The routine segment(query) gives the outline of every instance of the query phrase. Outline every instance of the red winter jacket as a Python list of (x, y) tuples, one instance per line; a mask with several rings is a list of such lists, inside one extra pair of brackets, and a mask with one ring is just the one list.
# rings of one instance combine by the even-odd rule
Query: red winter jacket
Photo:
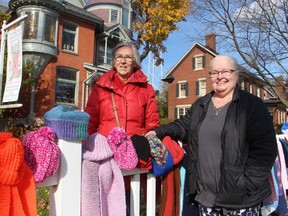
[(123, 88), (116, 85), (114, 81), (117, 72), (114, 70), (110, 70), (99, 78), (90, 95), (85, 110), (90, 116), (89, 126), (88, 131), (89, 135), (97, 131), (101, 134), (107, 137), (110, 131), (117, 126), (115, 115), (113, 111), (113, 106), (111, 96), (111, 92), (114, 92), (114, 96), (121, 127), (125, 129), (128, 136), (132, 136), (133, 134), (144, 135), (145, 132), (158, 126), (160, 121), (158, 113), (158, 108), (153, 88), (147, 81), (146, 77), (142, 71), (138, 70), (132, 74), (128, 81)]

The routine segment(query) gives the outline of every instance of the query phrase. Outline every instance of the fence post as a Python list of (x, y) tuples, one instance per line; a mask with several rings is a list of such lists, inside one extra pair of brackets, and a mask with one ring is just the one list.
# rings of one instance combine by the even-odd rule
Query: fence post
[(58, 145), (61, 151), (61, 161), (57, 177), (58, 181), (58, 185), (52, 186), (50, 188), (50, 216), (80, 216), (81, 210), (81, 181), (82, 145), (82, 141), (67, 140), (59, 139)]
[[(148, 216), (155, 216), (156, 214), (156, 181), (156, 177), (150, 173), (147, 173), (147, 198), (146, 205), (147, 209), (146, 214)], [(152, 201), (153, 199), (153, 203)]]

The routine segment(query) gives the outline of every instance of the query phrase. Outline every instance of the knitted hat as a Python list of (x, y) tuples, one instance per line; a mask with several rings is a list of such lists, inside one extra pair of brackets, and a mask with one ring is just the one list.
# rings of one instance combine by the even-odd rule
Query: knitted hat
[(125, 130), (122, 128), (117, 127), (112, 129), (108, 135), (107, 140), (109, 145), (111, 149), (114, 154), (114, 159), (120, 168), (126, 170), (130, 170), (134, 169), (137, 165), (138, 161), (138, 157), (135, 149), (130, 138), (126, 135)]
[(61, 153), (58, 147), (54, 142), (55, 138), (55, 134), (53, 130), (47, 126), (43, 126), (38, 130), (29, 132), (23, 137), (22, 141), (24, 146), (25, 152), (25, 160), (28, 165), (33, 173), (35, 182), (41, 182), (48, 177), (54, 174), (58, 169), (60, 162)]
[(147, 137), (147, 138), (149, 142), (151, 151), (150, 154), (152, 158), (152, 168), (150, 171), (153, 175), (157, 176), (161, 176), (165, 174), (171, 169), (172, 169), (174, 164), (173, 159), (171, 154), (164, 144), (161, 141), (158, 137), (150, 136)]
[(184, 151), (183, 149), (178, 143), (171, 139), (171, 137), (167, 136), (165, 136), (162, 141), (162, 142), (166, 147), (168, 149), (172, 156), (174, 165), (176, 165), (181, 162), (184, 156)]
[(152, 158), (152, 169), (150, 171), (153, 175), (158, 176), (162, 176), (168, 172), (172, 169), (174, 165), (172, 156), (168, 149), (167, 150), (167, 159), (165, 165), (163, 167), (159, 166), (159, 165), (153, 157)]
[(45, 125), (51, 128), (55, 131), (57, 137), (61, 139), (62, 139), (85, 140), (88, 136), (88, 123), (90, 116), (88, 113), (77, 110), (76, 110), (72, 107), (61, 105), (58, 106), (53, 108), (49, 111), (44, 114), (44, 119)]
[(28, 166), (26, 164), (24, 160), (24, 151), (23, 146), (20, 140), (13, 137), (12, 133), (4, 132), (0, 132), (0, 195), (0, 203), (1, 215), (18, 216), (33, 215), (37, 215), (36, 202), (36, 189), (32, 173)]
[(155, 137), (150, 135), (150, 136), (147, 137), (148, 140), (150, 145), (150, 154), (155, 161), (160, 167), (164, 167), (166, 163), (168, 153), (167, 150), (166, 146), (164, 145), (158, 137)]
[(136, 167), (137, 168), (141, 169), (142, 170), (148, 170), (152, 169), (152, 159), (153, 158), (149, 157), (148, 161), (145, 161), (141, 159), (140, 158)]
[(132, 143), (136, 151), (138, 158), (144, 161), (148, 162), (150, 155), (150, 145), (146, 137), (144, 136), (142, 136), (135, 134), (131, 137)]

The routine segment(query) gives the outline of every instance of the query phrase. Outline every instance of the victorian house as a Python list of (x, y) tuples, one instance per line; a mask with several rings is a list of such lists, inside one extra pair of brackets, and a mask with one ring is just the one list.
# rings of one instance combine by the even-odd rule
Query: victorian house
[(88, 83), (90, 78), (93, 73), (103, 74), (111, 67), (112, 53), (112, 48), (121, 40), (132, 40), (131, 21), (131, 10), (130, 1), (126, 0), (113, 0), (109, 1), (91, 0), (87, 1), (81, 0), (26, 0), (11, 0), (8, 5), (8, 9), (4, 11), (12, 16), (12, 20), (25, 15), (27, 16), (21, 24), (23, 28), (23, 68), (33, 65), (29, 75), (31, 83), (27, 86), (22, 86), (17, 104), (21, 107), (15, 108), (5, 109), (3, 123), (6, 124), (8, 119), (15, 124), (22, 123), (32, 122), (37, 118), (42, 118), (45, 112), (60, 104), (65, 105), (72, 106), (76, 109), (83, 110), (89, 93)]

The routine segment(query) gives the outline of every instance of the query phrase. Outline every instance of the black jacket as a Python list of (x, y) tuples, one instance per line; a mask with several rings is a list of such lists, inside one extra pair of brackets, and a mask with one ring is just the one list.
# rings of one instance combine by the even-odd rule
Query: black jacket
[[(275, 161), (277, 154), (277, 146), (276, 137), (271, 116), (261, 99), (236, 87), (232, 101), (229, 105), (224, 125), (221, 136), (222, 155), (221, 162), (221, 175), (219, 185), (219, 191), (216, 195), (215, 207), (220, 207), (230, 209), (237, 209), (251, 207), (261, 203), (264, 199), (270, 195), (271, 191), (268, 179), (268, 175)], [(188, 146), (187, 154), (188, 158), (187, 169), (188, 189), (190, 196), (195, 196), (197, 191), (197, 180), (198, 176), (196, 167), (198, 154), (198, 132), (201, 124), (206, 114), (213, 92), (212, 92), (194, 102), (185, 116), (165, 126), (162, 126), (154, 129), (160, 139), (165, 135), (168, 135), (175, 139), (187, 140)]]

